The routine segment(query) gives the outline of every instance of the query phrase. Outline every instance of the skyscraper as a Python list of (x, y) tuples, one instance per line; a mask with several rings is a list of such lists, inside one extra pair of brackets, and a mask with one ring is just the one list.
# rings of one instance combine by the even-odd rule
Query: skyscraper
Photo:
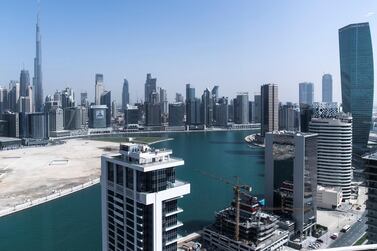
[(106, 127), (110, 127), (111, 125), (111, 101), (111, 91), (104, 91), (101, 96), (100, 101), (100, 105), (105, 105), (107, 106), (106, 115)]
[(147, 77), (145, 84), (145, 102), (151, 102), (151, 97), (152, 93), (157, 91), (157, 80), (156, 78), (152, 78), (150, 72), (149, 74), (148, 72)]
[(311, 106), (313, 102), (314, 98), (314, 83), (304, 82), (303, 83), (299, 83), (299, 104), (306, 104)]
[(372, 120), (373, 97), (374, 87), (373, 53), (369, 23), (358, 23), (349, 25), (339, 29), (339, 41), (340, 63), (341, 78), (342, 98), (343, 111), (346, 113), (351, 113), (353, 118), (353, 152), (356, 159), (366, 151)]
[(234, 99), (234, 122), (237, 124), (245, 124), (249, 123), (249, 100), (248, 93), (247, 92), (243, 93), (238, 93), (236, 99)]
[(30, 80), (29, 73), (28, 71), (23, 69), (20, 74), (20, 96), (24, 97), (28, 96), (27, 95), (28, 88), (30, 84)]
[(201, 118), (202, 122), (205, 126), (209, 127), (213, 125), (213, 99), (211, 93), (211, 91), (207, 88), (206, 88), (203, 93), (202, 97), (201, 110)]
[(278, 86), (274, 84), (266, 84), (261, 86), (261, 135), (264, 136), (266, 132), (271, 132), (275, 130), (278, 130), (278, 113), (279, 109), (278, 92)]
[(190, 184), (176, 179), (176, 167), (184, 165), (184, 161), (171, 156), (172, 151), (168, 149), (158, 150), (153, 149), (146, 145), (130, 144), (120, 144), (120, 150), (118, 154), (104, 155), (101, 160), (102, 235), (102, 251), (131, 250), (168, 251), (177, 250), (178, 230), (183, 224), (177, 217), (183, 210), (178, 207), (178, 199), (190, 193)]
[(377, 244), (377, 224), (376, 220), (377, 210), (377, 201), (376, 203), (377, 197), (377, 153), (375, 152), (362, 157), (365, 164), (364, 175), (365, 173), (366, 184), (368, 188), (368, 199), (366, 202), (367, 221), (366, 223), (368, 226), (367, 231), (368, 240), (368, 244)]
[(252, 119), (254, 123), (261, 123), (261, 95), (254, 95), (254, 106), (255, 112), (252, 114), (253, 118), (254, 119)]
[(316, 218), (317, 170), (317, 134), (309, 133), (297, 133), (280, 131), (266, 133), (265, 140), (265, 173), (269, 175), (265, 175), (265, 192), (266, 206), (269, 208), (274, 208), (276, 213), (295, 222), (295, 230), (296, 238), (300, 238), (304, 235), (308, 235), (316, 224)]
[(318, 134), (318, 170), (317, 174), (318, 178), (318, 184), (329, 187), (339, 187), (342, 189), (343, 199), (349, 200), (351, 196), (352, 164), (352, 117), (346, 114), (340, 113), (338, 108), (337, 103), (314, 103), (314, 113), (309, 126), (309, 132)]
[(39, 23), (39, 15), (38, 13), (36, 28), (36, 56), (34, 60), (34, 68), (33, 89), (34, 96), (33, 100), (34, 104), (34, 111), (39, 112), (43, 111), (43, 100), (44, 94), (43, 96), (42, 75), (42, 58), (41, 41), (41, 37)]
[(81, 92), (80, 95), (80, 105), (83, 107), (88, 107), (89, 105), (88, 99), (88, 95), (86, 91), (85, 92)]
[(127, 79), (124, 79), (123, 83), (122, 96), (122, 110), (123, 110), (127, 109), (127, 105), (128, 105), (130, 101), (129, 100), (129, 85)]
[(280, 104), (279, 107), (279, 130), (298, 131), (300, 131), (300, 111), (299, 107), (289, 102), (285, 103), (287, 104)]
[(101, 103), (101, 97), (104, 91), (103, 74), (96, 74), (95, 77), (95, 103), (96, 105), (100, 105)]
[(330, 74), (324, 74), (322, 77), (322, 102), (334, 102), (332, 101), (333, 95), (333, 86), (332, 75)]

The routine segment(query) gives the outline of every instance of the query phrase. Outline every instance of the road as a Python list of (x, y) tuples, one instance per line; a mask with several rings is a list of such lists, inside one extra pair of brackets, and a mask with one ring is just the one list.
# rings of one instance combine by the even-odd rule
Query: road
[(365, 211), (361, 218), (360, 222), (358, 221), (352, 225), (350, 229), (345, 233), (340, 233), (340, 235), (330, 246), (331, 248), (338, 247), (348, 246), (352, 246), (354, 242), (356, 242), (366, 231), (367, 227), (366, 223), (367, 219), (365, 216), (366, 214)]

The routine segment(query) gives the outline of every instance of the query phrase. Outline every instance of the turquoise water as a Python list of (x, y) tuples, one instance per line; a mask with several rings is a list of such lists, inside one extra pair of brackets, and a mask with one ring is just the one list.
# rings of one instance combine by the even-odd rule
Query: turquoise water
[[(234, 176), (239, 176), (241, 182), (252, 186), (255, 194), (263, 194), (263, 169), (264, 163), (263, 150), (248, 147), (242, 139), (251, 132), (245, 131), (231, 131), (227, 132), (201, 132), (168, 134), (175, 140), (159, 143), (155, 147), (167, 147), (173, 149), (173, 155), (185, 159), (185, 166), (177, 168), (177, 178), (191, 183), (191, 194), (180, 200), (180, 206), (185, 210), (180, 216), (185, 225), (181, 231), (188, 233), (200, 229), (214, 221), (214, 212), (228, 206), (232, 197), (232, 187), (220, 181), (216, 177), (227, 179), (234, 182)], [(52, 250), (61, 251), (85, 250), (92, 251), (101, 250), (101, 224), (100, 201), (100, 187), (97, 185), (87, 189), (36, 207), (31, 208), (9, 216), (0, 218), (0, 251), (36, 250), (41, 251), (48, 251)]]

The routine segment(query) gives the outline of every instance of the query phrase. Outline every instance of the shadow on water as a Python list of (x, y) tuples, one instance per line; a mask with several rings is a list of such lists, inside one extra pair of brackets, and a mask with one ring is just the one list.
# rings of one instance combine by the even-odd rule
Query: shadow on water
[(245, 144), (245, 142), (243, 141), (217, 141), (212, 140), (208, 141), (208, 143), (213, 144), (227, 144), (238, 145)]
[(224, 152), (229, 154), (236, 155), (253, 156), (264, 156), (264, 152), (262, 151), (258, 151), (242, 150), (225, 150)]

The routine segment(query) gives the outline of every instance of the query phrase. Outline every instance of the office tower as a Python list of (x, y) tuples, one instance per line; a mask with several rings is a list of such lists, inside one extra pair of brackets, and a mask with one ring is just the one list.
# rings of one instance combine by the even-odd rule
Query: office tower
[(255, 102), (253, 101), (249, 101), (249, 123), (255, 123), (253, 119), (254, 119), (255, 107)]
[(275, 130), (278, 130), (278, 112), (279, 108), (278, 95), (278, 86), (274, 84), (266, 84), (261, 86), (261, 136), (265, 137), (264, 136), (266, 132), (271, 132)]
[(104, 91), (104, 83), (103, 74), (96, 74), (95, 77), (95, 105), (100, 105), (101, 103), (101, 97)]
[(35, 112), (37, 113), (32, 113), (28, 114), (29, 124), (29, 136), (30, 138), (39, 139), (48, 139), (49, 135), (49, 133), (48, 114), (43, 112)]
[(190, 84), (186, 84), (186, 102), (189, 101), (193, 101), (195, 98), (195, 88), (191, 87)]
[(58, 132), (64, 130), (63, 109), (59, 108), (55, 108), (51, 110), (50, 110), (48, 114), (49, 118), (49, 130), (50, 134), (53, 132)]
[(299, 104), (306, 104), (311, 106), (314, 100), (314, 85), (313, 83), (303, 82), (304, 83), (299, 83)]
[(147, 103), (146, 101), (145, 106), (145, 114), (146, 120), (145, 122), (146, 126), (161, 126), (161, 105), (158, 103)]
[(139, 111), (137, 106), (135, 106), (127, 105), (126, 109), (122, 110), (124, 111), (124, 125), (125, 129), (138, 129), (139, 121)]
[(332, 75), (330, 74), (324, 74), (322, 77), (322, 102), (334, 102), (332, 101), (333, 97), (333, 86)]
[(220, 98), (218, 98), (217, 102), (214, 107), (214, 124), (217, 126), (222, 127), (226, 127), (228, 126), (229, 116), (228, 102), (228, 98), (224, 97)]
[(296, 238), (300, 238), (304, 235), (309, 235), (316, 224), (316, 202), (317, 180), (317, 134), (279, 131), (266, 133), (265, 140), (265, 174), (265, 191), (266, 207), (276, 209), (275, 212), (285, 218), (295, 221), (295, 228)]
[(80, 105), (83, 107), (88, 107), (89, 103), (88, 99), (88, 95), (86, 91), (85, 92), (81, 92), (80, 95)]
[(177, 103), (183, 103), (184, 102), (184, 98), (182, 94), (180, 93), (176, 93), (175, 100)]
[(248, 93), (246, 92), (244, 93), (239, 93), (234, 101), (234, 122), (237, 124), (245, 124), (249, 123), (249, 100)]
[(81, 123), (82, 127), (86, 127), (88, 124), (88, 115), (89, 117), (88, 113), (89, 109), (87, 107), (81, 106), (79, 107), (80, 111), (81, 119)]
[(377, 244), (377, 222), (376, 218), (377, 214), (377, 152), (363, 156), (364, 166), (364, 171), (366, 182), (368, 189), (368, 198), (366, 202), (366, 208), (367, 216), (366, 214), (367, 219), (366, 223), (368, 227), (366, 232), (368, 237), (368, 244)]
[(285, 103), (287, 104), (280, 104), (279, 107), (279, 130), (298, 131), (300, 131), (300, 111), (299, 107), (289, 102)]
[(261, 123), (261, 119), (262, 115), (261, 114), (262, 108), (261, 99), (261, 95), (254, 95), (254, 99), (255, 113), (253, 115), (253, 119), (254, 123)]
[(0, 119), (4, 112), (8, 110), (9, 105), (8, 96), (8, 89), (0, 86)]
[(100, 105), (105, 105), (107, 106), (106, 115), (106, 127), (111, 127), (111, 91), (104, 91), (101, 96), (100, 101)]
[(19, 106), (20, 90), (20, 86), (19, 82), (15, 81), (11, 81), (9, 85), (9, 91), (8, 95), (9, 105), (9, 109), (14, 112), (19, 112)]
[(180, 102), (182, 103), (173, 103), (169, 104), (169, 118), (168, 123), (169, 121), (169, 126), (184, 126), (184, 116), (185, 108), (184, 103)]
[(34, 60), (34, 70), (33, 85), (34, 99), (33, 97), (34, 106), (33, 110), (37, 112), (39, 112), (43, 111), (43, 102), (44, 94), (43, 96), (42, 75), (42, 56), (41, 41), (41, 37), (39, 23), (39, 13), (38, 15), (36, 27), (36, 56)]
[(205, 126), (210, 127), (213, 125), (213, 105), (214, 105), (211, 93), (211, 91), (207, 88), (206, 90), (205, 88), (203, 95), (202, 94), (201, 113), (201, 121)]
[(123, 83), (122, 96), (122, 110), (125, 110), (126, 109), (128, 104), (130, 103), (129, 94), (129, 84), (127, 80), (128, 79), (124, 79)]
[(214, 103), (216, 103), (218, 98), (219, 98), (219, 87), (220, 86), (216, 85), (212, 88), (211, 92), (212, 98), (214, 101)]
[(318, 134), (318, 167), (317, 171), (318, 177), (318, 184), (323, 186), (338, 187), (342, 187), (343, 199), (349, 200), (351, 196), (352, 164), (352, 116), (340, 112), (337, 103), (314, 103), (314, 113), (309, 126), (309, 132)]
[(75, 96), (74, 91), (70, 88), (68, 87), (62, 91), (61, 94), (61, 106), (63, 109), (76, 106), (75, 105)]
[(81, 129), (81, 125), (82, 125), (80, 109), (77, 107), (68, 107), (63, 109), (64, 113), (64, 129), (67, 130), (76, 130)]
[(118, 117), (117, 116), (117, 105), (115, 100), (113, 100), (111, 106), (111, 116), (114, 118)]
[(31, 113), (32, 111), (32, 99), (31, 101), (30, 97), (21, 96), (19, 99), (19, 107), (18, 111), (20, 112), (27, 113)]
[(20, 96), (24, 97), (27, 96), (28, 88), (30, 85), (30, 78), (29, 73), (28, 71), (23, 69), (20, 74)]
[(177, 242), (178, 238), (177, 229), (184, 224), (177, 219), (177, 214), (183, 211), (178, 205), (178, 199), (190, 193), (190, 184), (176, 179), (176, 167), (184, 165), (184, 160), (171, 157), (172, 151), (168, 149), (155, 150), (146, 145), (129, 144), (121, 144), (119, 153), (110, 155), (103, 155), (101, 159), (101, 185), (102, 217), (102, 250), (125, 250), (131, 247), (135, 250), (164, 251), (177, 250)]
[(161, 112), (166, 115), (168, 112), (168, 105), (167, 94), (166, 89), (160, 88), (160, 99), (159, 101), (161, 105)]
[(373, 54), (369, 23), (359, 23), (357, 24), (351, 24), (340, 29), (339, 34), (340, 67), (341, 75), (342, 101), (343, 112), (347, 113), (351, 113), (353, 118), (353, 149), (354, 157), (360, 156), (366, 151), (372, 120), (373, 96), (374, 88)]
[(147, 77), (145, 84), (145, 102), (151, 102), (151, 95), (152, 93), (157, 91), (157, 80), (156, 78), (152, 78), (150, 72), (149, 74), (148, 72)]
[(311, 105), (304, 104), (300, 104), (300, 126), (301, 132), (309, 132), (309, 124), (312, 118), (313, 113), (313, 109)]
[(3, 114), (3, 119), (8, 122), (8, 137), (16, 137), (16, 138), (20, 137), (20, 124), (19, 113), (13, 112), (7, 112)]
[(89, 128), (106, 128), (107, 126), (107, 118), (106, 120), (107, 113), (107, 109), (108, 109), (106, 105), (91, 105), (89, 111)]

